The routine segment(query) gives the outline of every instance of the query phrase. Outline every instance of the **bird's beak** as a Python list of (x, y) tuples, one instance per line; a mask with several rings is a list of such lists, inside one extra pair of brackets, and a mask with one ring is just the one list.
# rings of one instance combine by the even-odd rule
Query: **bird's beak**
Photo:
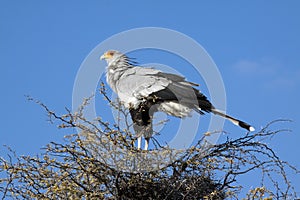
[(106, 59), (106, 57), (104, 53), (100, 58), (100, 60)]

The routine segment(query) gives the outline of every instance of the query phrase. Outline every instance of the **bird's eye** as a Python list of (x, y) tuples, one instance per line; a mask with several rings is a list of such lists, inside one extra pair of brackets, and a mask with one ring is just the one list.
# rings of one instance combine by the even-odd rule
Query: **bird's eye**
[(115, 54), (113, 52), (109, 52), (109, 55), (112, 56)]

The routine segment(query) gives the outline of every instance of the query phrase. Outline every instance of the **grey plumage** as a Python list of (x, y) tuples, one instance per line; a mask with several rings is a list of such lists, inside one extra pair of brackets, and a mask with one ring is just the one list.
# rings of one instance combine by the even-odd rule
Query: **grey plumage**
[(155, 69), (136, 66), (127, 56), (117, 51), (110, 50), (101, 56), (101, 59), (105, 59), (107, 61), (108, 65), (106, 69), (106, 78), (109, 85), (118, 96), (122, 104), (129, 109), (134, 125), (134, 130), (139, 138), (138, 143), (138, 149), (141, 145), (141, 136), (144, 136), (146, 140), (145, 149), (148, 149), (148, 142), (152, 134), (152, 119), (154, 112), (161, 111), (173, 116), (182, 118), (190, 115), (191, 111), (194, 110), (201, 114), (207, 112), (211, 112), (226, 118), (236, 125), (251, 131), (255, 128), (244, 122), (223, 113), (215, 108), (201, 92), (195, 88), (198, 84), (186, 81), (184, 77), (175, 74), (165, 73)]

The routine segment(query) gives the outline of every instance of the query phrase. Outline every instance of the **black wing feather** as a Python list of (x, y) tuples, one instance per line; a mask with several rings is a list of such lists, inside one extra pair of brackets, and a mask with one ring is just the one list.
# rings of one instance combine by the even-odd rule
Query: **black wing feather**
[(173, 101), (178, 102), (191, 108), (202, 114), (203, 114), (199, 109), (199, 107), (202, 111), (209, 112), (214, 108), (205, 95), (204, 95), (198, 90), (189, 85), (184, 82), (184, 84), (180, 83), (173, 82), (166, 88), (162, 90), (152, 93), (150, 96), (157, 99), (161, 101)]

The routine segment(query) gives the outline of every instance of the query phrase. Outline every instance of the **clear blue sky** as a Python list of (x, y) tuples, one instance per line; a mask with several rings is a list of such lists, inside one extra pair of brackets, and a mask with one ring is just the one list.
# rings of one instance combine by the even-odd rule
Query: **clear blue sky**
[[(57, 1), (29, 1), (2, 0), (0, 3), (0, 54), (1, 64), (0, 83), (1, 96), (0, 145), (6, 144), (10, 146), (20, 154), (35, 154), (40, 152), (40, 148), (51, 141), (60, 140), (66, 132), (57, 130), (55, 126), (48, 123), (46, 114), (40, 107), (32, 103), (27, 102), (24, 95), (30, 95), (41, 100), (54, 110), (63, 113), (65, 107), (71, 108), (73, 84), (80, 65), (91, 50), (98, 44), (112, 35), (129, 29), (150, 26), (169, 28), (183, 33), (193, 38), (205, 48), (217, 65), (222, 75), (225, 85), (227, 97), (227, 111), (250, 122), (258, 129), (272, 120), (283, 118), (294, 121), (273, 127), (292, 129), (291, 133), (280, 134), (268, 142), (275, 150), (281, 158), (300, 168), (299, 150), (300, 132), (300, 115), (299, 111), (300, 93), (300, 63), (299, 59), (300, 45), (300, 1), (253, 1), (249, 2), (233, 1), (192, 1), (176, 3), (175, 1), (146, 1), (142, 4), (138, 1)], [(158, 62), (142, 54), (139, 54), (138, 62)], [(241, 130), (226, 122), (225, 129), (230, 132), (236, 132)], [(299, 194), (300, 176), (291, 175)], [(180, 71), (190, 80), (196, 81), (191, 73)], [(253, 179), (249, 177), (241, 181), (251, 185)], [(165, 60), (164, 64), (177, 65), (171, 60)]]

